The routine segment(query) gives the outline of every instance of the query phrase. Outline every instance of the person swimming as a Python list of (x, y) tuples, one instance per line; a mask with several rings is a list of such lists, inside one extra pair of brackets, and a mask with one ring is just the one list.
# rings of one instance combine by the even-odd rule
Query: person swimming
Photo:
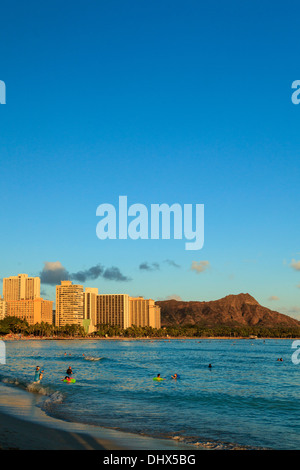
[(66, 382), (70, 383), (72, 379), (71, 378), (71, 377), (67, 375), (67, 377), (66, 375), (64, 379), (62, 379), (62, 381), (66, 381)]
[(172, 379), (177, 379), (178, 377), (177, 373), (175, 373), (174, 376), (171, 376)]

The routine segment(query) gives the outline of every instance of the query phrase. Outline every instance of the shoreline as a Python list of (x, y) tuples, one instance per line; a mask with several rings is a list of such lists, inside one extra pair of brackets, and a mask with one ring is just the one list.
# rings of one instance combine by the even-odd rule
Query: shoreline
[(47, 414), (33, 404), (32, 397), (25, 392), (19, 390), (12, 393), (10, 387), (3, 386), (9, 394), (9, 399), (7, 404), (0, 403), (0, 450), (116, 450), (169, 450), (173, 451), (184, 450), (207, 450), (201, 447), (166, 438), (157, 438), (149, 436), (136, 434), (98, 426), (65, 421), (51, 416)]
[(29, 341), (33, 340), (48, 341), (112, 341), (147, 341), (151, 342), (158, 341), (186, 340), (199, 340), (197, 341), (206, 340), (230, 340), (234, 341), (239, 340), (294, 340), (300, 340), (300, 337), (272, 337), (268, 336), (264, 337), (245, 337), (241, 336), (237, 337), (224, 336), (200, 337), (187, 337), (189, 336), (171, 337), (166, 336), (164, 337), (121, 337), (117, 336), (109, 337), (59, 337), (33, 336), (28, 336), (16, 335), (13, 334), (0, 337), (0, 341)]
[(207, 450), (202, 447), (184, 443), (170, 438), (157, 438), (94, 425), (65, 421), (47, 414), (37, 406), (36, 397), (28, 392), (1, 384), (0, 417), (0, 450), (100, 450), (104, 451), (119, 450), (157, 450), (168, 450), (176, 452), (180, 450), (192, 451)]
[(1, 429), (0, 427), (0, 450), (100, 450), (104, 451), (133, 450), (150, 450), (154, 451), (169, 450), (176, 452), (183, 450), (197, 451), (205, 449), (199, 447), (184, 445), (171, 440), (146, 437), (100, 428), (93, 432), (77, 430), (67, 430), (57, 427), (53, 427), (23, 419), (4, 412), (1, 409), (0, 414)]

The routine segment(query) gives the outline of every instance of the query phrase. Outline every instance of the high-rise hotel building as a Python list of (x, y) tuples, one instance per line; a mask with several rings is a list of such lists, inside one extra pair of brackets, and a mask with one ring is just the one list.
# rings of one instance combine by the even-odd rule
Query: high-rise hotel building
[(158, 329), (161, 327), (161, 323), (160, 306), (156, 305), (154, 300), (150, 299), (145, 299), (142, 297), (129, 297), (129, 314), (130, 324), (141, 327), (150, 326)]
[(21, 300), (25, 299), (29, 300), (30, 299), (40, 298), (40, 277), (30, 277), (26, 274), (18, 274), (18, 276), (12, 276), (7, 278), (3, 278), (3, 297), (5, 301)]
[(155, 304), (154, 300), (141, 297), (131, 297), (126, 294), (110, 294), (106, 295), (97, 295), (97, 308), (96, 325), (103, 324), (117, 325), (124, 329), (125, 329), (133, 325), (142, 327), (147, 326), (154, 328), (161, 328), (160, 311), (160, 307)]
[(26, 274), (19, 274), (16, 276), (12, 276), (3, 279), (3, 299), (5, 303), (6, 315), (9, 316), (14, 316), (26, 320), (31, 325), (43, 322), (52, 324), (52, 315), (53, 301), (45, 300), (40, 297), (40, 277), (30, 277)]
[(84, 319), (92, 321), (91, 322), (91, 324), (96, 325), (97, 317), (97, 304), (98, 288), (86, 288), (84, 293), (83, 294), (83, 301)]
[(98, 288), (86, 288), (83, 294), (83, 317), (84, 315), (83, 325), (85, 329), (88, 333), (92, 333), (96, 330), (97, 318), (97, 304)]
[(51, 324), (53, 323), (52, 314), (53, 305), (53, 301), (45, 300), (41, 298), (34, 298), (36, 299), (31, 299), (11, 300), (7, 302), (7, 316), (14, 316), (23, 319), (27, 321), (29, 325), (33, 325), (42, 322)]
[(72, 324), (83, 325), (84, 314), (83, 305), (83, 286), (74, 284), (70, 281), (61, 281), (61, 285), (56, 286), (56, 308), (55, 323), (58, 327)]
[(97, 310), (96, 325), (103, 324), (117, 325), (124, 329), (128, 328), (130, 326), (129, 309), (129, 295), (125, 294), (102, 294), (97, 296)]
[(0, 295), (0, 320), (4, 319), (4, 318), (6, 315), (7, 304), (6, 303), (2, 297)]
[(160, 307), (155, 304), (154, 300), (141, 297), (131, 297), (127, 294), (98, 294), (98, 288), (87, 288), (83, 291), (83, 285), (73, 285), (71, 281), (61, 281), (61, 285), (56, 287), (56, 309), (55, 324), (58, 326), (63, 326), (67, 324), (78, 324), (84, 327), (87, 332), (92, 332), (96, 330), (99, 325), (103, 324), (115, 326), (125, 329), (133, 325), (142, 327), (147, 326), (154, 328), (161, 328), (160, 315)]

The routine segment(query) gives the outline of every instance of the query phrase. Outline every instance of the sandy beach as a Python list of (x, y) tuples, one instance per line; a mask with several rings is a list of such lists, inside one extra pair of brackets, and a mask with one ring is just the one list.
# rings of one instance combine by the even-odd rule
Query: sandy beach
[[(74, 431), (61, 429), (57, 427), (49, 426), (17, 418), (9, 414), (0, 412), (0, 450), (170, 450), (174, 451), (185, 450), (195, 451), (200, 449), (194, 446), (185, 445), (165, 439), (155, 439), (112, 430), (95, 428), (95, 433), (88, 431), (88, 426), (86, 431), (78, 431), (74, 425)], [(71, 427), (70, 423), (66, 423)]]
[[(1, 424), (0, 431), (0, 450), (80, 450), (95, 449), (102, 450), (110, 448), (105, 440), (95, 439), (88, 435), (84, 435), (46, 427), (46, 426), (16, 418), (8, 414), (0, 413), (0, 420)], [(116, 449), (119, 447), (113, 447)]]

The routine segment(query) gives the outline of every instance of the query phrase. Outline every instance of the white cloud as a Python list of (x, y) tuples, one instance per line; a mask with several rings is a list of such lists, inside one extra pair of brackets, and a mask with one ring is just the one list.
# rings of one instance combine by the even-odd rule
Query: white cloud
[(182, 299), (179, 295), (173, 294), (174, 295), (167, 296), (165, 300), (173, 300), (182, 301)]
[(60, 284), (60, 281), (69, 279), (69, 274), (59, 261), (55, 261), (57, 262), (46, 262), (44, 263), (44, 267), (41, 273), (40, 272), (41, 283), (44, 284), (52, 285), (56, 285)]
[(300, 261), (295, 261), (297, 260), (293, 259), (290, 265), (294, 270), (299, 271), (300, 271)]
[(191, 270), (197, 271), (195, 272), (198, 273), (205, 271), (210, 265), (209, 261), (198, 261), (200, 262), (193, 261), (191, 266)]
[(274, 295), (271, 296), (267, 299), (270, 301), (276, 301), (280, 300), (278, 296)]

